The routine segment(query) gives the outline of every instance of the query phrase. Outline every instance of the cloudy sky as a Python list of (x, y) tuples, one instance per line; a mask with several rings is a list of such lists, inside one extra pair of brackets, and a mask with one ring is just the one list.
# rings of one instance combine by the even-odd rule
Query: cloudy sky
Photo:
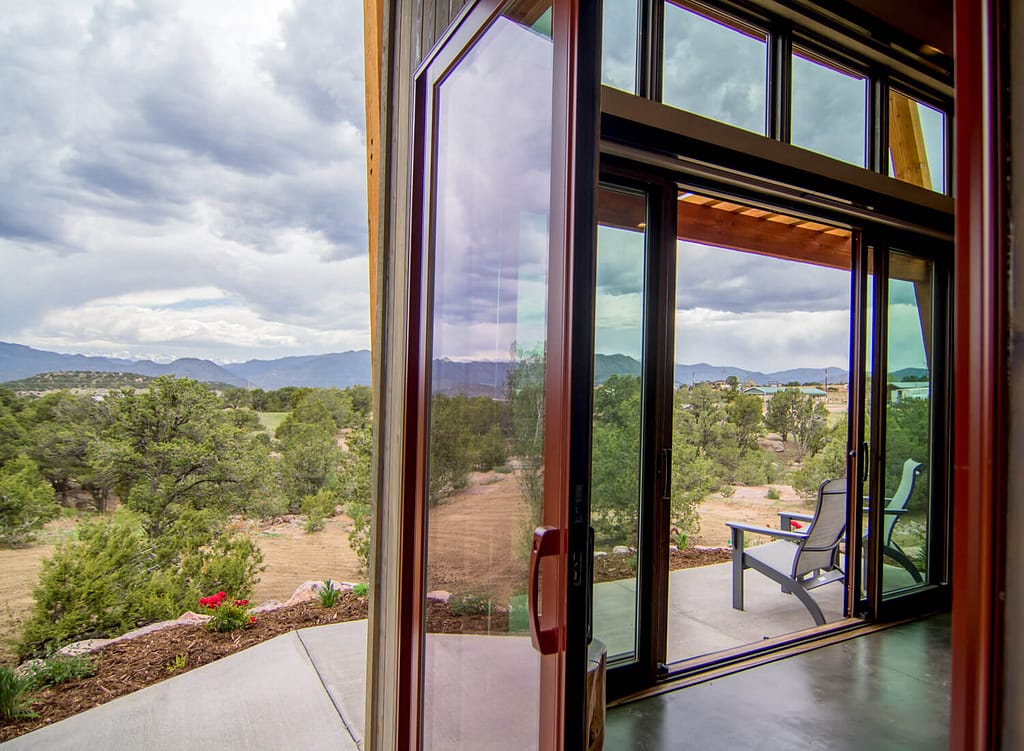
[(189, 355), (227, 361), (366, 348), (369, 344), (361, 1), (355, 0), (248, 0), (243, 3), (200, 0), (65, 0), (41, 3), (6, 2), (0, 21), (0, 240), (0, 340), (56, 351), (166, 359)]

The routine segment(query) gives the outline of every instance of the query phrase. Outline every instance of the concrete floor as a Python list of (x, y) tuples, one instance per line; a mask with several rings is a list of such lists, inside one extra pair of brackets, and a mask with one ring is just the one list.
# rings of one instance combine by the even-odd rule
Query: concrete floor
[(786, 749), (841, 751), (929, 751), (948, 748), (950, 648), (950, 617), (942, 615), (866, 635), (721, 678), (607, 710), (605, 748), (643, 751), (719, 748), (770, 751)]
[[(745, 586), (744, 611), (734, 610), (731, 605), (732, 563), (722, 564), (680, 570), (670, 573), (669, 594), (668, 661), (672, 662), (745, 645), (813, 627), (813, 619), (806, 609), (794, 596), (781, 593), (778, 585), (749, 568), (744, 575)], [(609, 657), (632, 653), (635, 637), (635, 579), (596, 584), (594, 588), (594, 636), (607, 644)], [(843, 585), (840, 581), (813, 590), (812, 595), (818, 602), (828, 623), (842, 618)]]

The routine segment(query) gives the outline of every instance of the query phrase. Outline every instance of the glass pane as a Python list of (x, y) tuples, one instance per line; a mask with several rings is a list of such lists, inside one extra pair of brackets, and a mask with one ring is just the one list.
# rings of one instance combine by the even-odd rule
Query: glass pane
[[(789, 572), (798, 540), (772, 538), (780, 528), (803, 534), (812, 528), (821, 482), (845, 477), (850, 333), (851, 235), (844, 229), (704, 196), (683, 193), (679, 200), (671, 498), (672, 530), (669, 583), (668, 661), (676, 661), (749, 644), (814, 626), (814, 617), (797, 598), (781, 594), (778, 583), (748, 567), (739, 579), (744, 587), (739, 609), (733, 596), (737, 580), (730, 546), (737, 540), (741, 552), (776, 550), (789, 555)], [(842, 555), (828, 574), (831, 581), (808, 592), (828, 623), (843, 617)], [(746, 525), (738, 542), (730, 524)], [(846, 520), (845, 506), (837, 518), (841, 526)]]
[(599, 194), (598, 209), (597, 282), (595, 308), (595, 379), (593, 405), (591, 522), (595, 536), (594, 635), (604, 642), (610, 659), (632, 659), (636, 653), (638, 543), (640, 522), (641, 376), (643, 357), (644, 291), (646, 200), (643, 195), (602, 189)]
[(639, 32), (639, 0), (605, 0), (603, 7), (602, 52), (602, 84), (635, 94), (637, 90), (637, 79)]
[(492, 747), (499, 728), (503, 748), (536, 748), (538, 741), (539, 654), (532, 648), (525, 612), (531, 534), (541, 517), (543, 387), (550, 167), (552, 42), (536, 29), (536, 18), (505, 15), (494, 22), (439, 87), (437, 111), (435, 222), (433, 269), (432, 380), (428, 441), (427, 580), (423, 735), (425, 749), (476, 749)]
[(838, 69), (804, 53), (794, 53), (792, 60), (792, 123), (791, 142), (795, 145), (860, 166), (866, 165), (866, 79)]
[(931, 449), (931, 376), (933, 271), (931, 262), (894, 252), (890, 256), (890, 273), (888, 297), (887, 386), (885, 437), (885, 512), (882, 530), (882, 590), (888, 592), (925, 582), (929, 544), (929, 525)]
[(713, 17), (670, 2), (665, 4), (664, 27), (663, 103), (754, 132), (766, 134), (767, 35), (718, 16)]
[(946, 192), (946, 174), (945, 170), (947, 149), (946, 128), (946, 116), (943, 112), (895, 91), (891, 91), (889, 97), (889, 137), (890, 175), (900, 180), (940, 192)]

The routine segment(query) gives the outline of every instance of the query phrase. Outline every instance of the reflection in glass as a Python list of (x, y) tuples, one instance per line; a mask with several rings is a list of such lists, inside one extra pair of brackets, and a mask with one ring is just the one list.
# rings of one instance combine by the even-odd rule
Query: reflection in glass
[(638, 21), (639, 17), (639, 0), (606, 0), (603, 4), (603, 13), (601, 78), (602, 84), (616, 88), (633, 94), (637, 93), (637, 74), (639, 35)]
[(754, 132), (766, 134), (767, 37), (764, 33), (720, 16), (713, 17), (666, 1), (664, 17), (663, 103)]
[(946, 192), (946, 114), (919, 101), (892, 90), (889, 96), (889, 160), (890, 175), (900, 180), (939, 192)]
[(598, 200), (597, 284), (595, 306), (595, 381), (593, 401), (591, 524), (595, 533), (594, 635), (606, 644), (610, 660), (632, 658), (636, 653), (638, 543), (640, 527), (641, 394), (644, 330), (644, 291), (646, 203), (644, 195), (601, 189)]
[(791, 142), (795, 145), (860, 166), (866, 165), (866, 101), (867, 83), (865, 78), (839, 69), (805, 53), (794, 53), (792, 60), (792, 125)]
[(882, 528), (882, 591), (887, 592), (925, 582), (929, 543), (931, 429), (932, 269), (930, 261), (893, 252), (890, 256), (890, 274), (888, 296), (887, 382), (885, 412), (885, 516)]
[[(781, 594), (778, 585), (756, 572), (746, 571), (744, 611), (731, 607), (730, 521), (778, 531), (787, 512), (806, 528), (822, 480), (845, 477), (850, 329), (851, 235), (844, 229), (691, 193), (679, 197), (675, 329), (675, 384), (672, 415), (671, 540), (679, 550), (671, 553), (667, 658), (672, 662), (737, 647), (813, 626), (813, 619), (796, 598)], [(833, 581), (811, 593), (829, 623), (843, 616), (843, 584)], [(743, 537), (747, 549), (772, 542), (771, 536), (747, 532)]]
[(432, 362), (428, 447), (428, 487), (425, 620), (424, 748), (475, 749), (491, 747), (499, 731), (503, 748), (535, 748), (538, 741), (536, 697), (539, 683), (539, 657), (532, 647), (527, 629), (526, 607), (529, 543), (541, 511), (543, 389), (550, 168), (552, 49), (550, 37), (538, 30), (546, 17), (524, 11), (499, 17), (440, 85), (437, 99), (436, 188), (434, 193)]

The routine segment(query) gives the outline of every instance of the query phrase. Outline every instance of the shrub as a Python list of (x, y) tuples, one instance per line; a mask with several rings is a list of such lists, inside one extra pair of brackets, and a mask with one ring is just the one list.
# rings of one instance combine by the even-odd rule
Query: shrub
[(222, 633), (236, 630), (247, 627), (256, 620), (248, 606), (250, 602), (246, 599), (228, 600), (225, 591), (220, 591), (213, 595), (199, 599), (199, 605), (204, 608), (211, 617), (205, 626), (209, 630)]
[(30, 710), (27, 695), (32, 686), (30, 677), (17, 675), (13, 670), (5, 666), (0, 666), (0, 719), (7, 721), (22, 718), (35, 716)]
[(151, 621), (174, 617), (194, 606), (203, 593), (223, 589), (246, 595), (253, 585), (262, 556), (252, 539), (223, 532), (215, 521), (203, 512), (183, 513), (162, 538), (152, 539), (130, 515), (122, 515), (113, 521), (81, 524), (77, 541), (66, 542), (57, 549), (52, 559), (43, 561), (32, 614), (23, 629), (18, 649), (20, 656), (38, 655), (63, 644), (87, 638), (114, 636)]
[(451, 595), (448, 602), (448, 607), (453, 616), (472, 615), (485, 615), (491, 612), (492, 608), (492, 595), (485, 593), (466, 592)]
[(58, 514), (59, 509), (52, 486), (42, 477), (35, 462), (25, 457), (17, 457), (0, 467), (0, 543), (15, 546), (26, 544), (32, 540), (36, 531), (47, 521)]
[(354, 584), (352, 591), (353, 594), (359, 597), (366, 597), (369, 592), (369, 585), (365, 582)]
[(323, 529), (327, 518), (333, 516), (339, 500), (337, 493), (329, 488), (321, 488), (314, 494), (304, 496), (301, 505), (301, 512), (306, 515), (305, 531), (311, 533)]
[(336, 606), (341, 594), (341, 590), (335, 586), (331, 579), (327, 579), (318, 591), (318, 596), (322, 607), (329, 608)]
[(766, 493), (766, 498), (770, 500), (779, 500), (780, 496), (779, 491), (774, 487), (769, 487)]
[(39, 689), (50, 686), (60, 685), (70, 680), (92, 676), (97, 671), (94, 659), (87, 655), (67, 655), (53, 654), (37, 662), (28, 669), (25, 674), (30, 680), (33, 687)]

